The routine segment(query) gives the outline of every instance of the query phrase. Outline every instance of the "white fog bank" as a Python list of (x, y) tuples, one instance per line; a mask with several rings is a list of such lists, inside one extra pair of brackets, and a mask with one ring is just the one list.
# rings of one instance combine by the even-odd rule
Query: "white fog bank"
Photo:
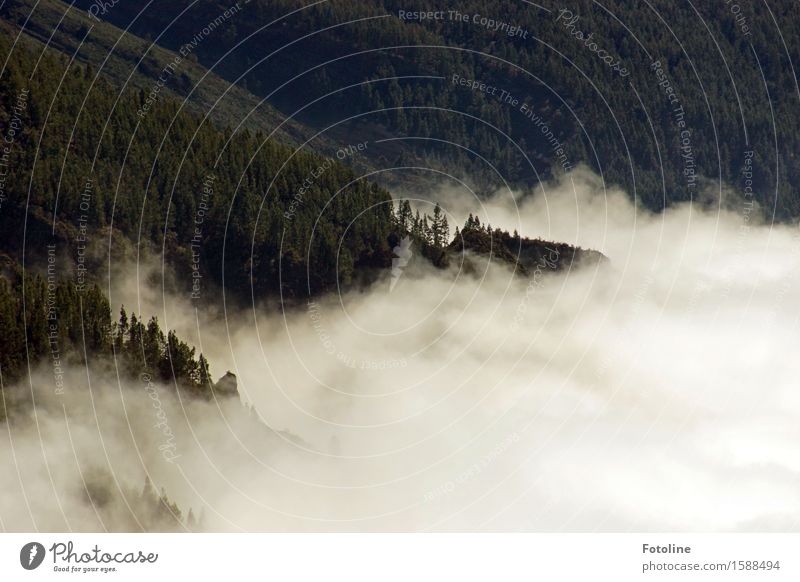
[[(166, 463), (157, 449), (161, 435), (150, 425), (147, 394), (135, 380), (120, 387), (115, 377), (91, 378), (109, 394), (70, 408), (71, 441), (65, 437), (64, 412), (56, 406), (41, 409), (39, 420), (47, 430), (17, 426), (0, 432), (0, 456), (4, 463), (0, 516), (5, 529), (32, 528), (21, 489), (39, 499), (38, 529), (96, 528), (86, 504), (62, 517), (57, 500), (79, 499), (79, 460), (93, 451), (94, 462), (138, 488), (145, 472), (183, 508), (203, 508), (206, 529), (235, 531), (492, 530), (583, 531), (794, 531), (800, 518), (800, 362), (797, 357), (800, 292), (800, 233), (796, 227), (760, 225), (744, 205), (720, 213), (683, 205), (657, 215), (635, 210), (627, 194), (609, 190), (583, 169), (527, 199), (500, 193), (482, 207), (456, 192), (440, 191), (433, 196), (455, 221), (474, 211), (494, 226), (603, 251), (611, 262), (529, 281), (513, 277), (504, 266), (493, 264), (477, 275), (434, 271), (415, 253), (391, 289), (389, 272), (367, 291), (322, 297), (306, 308), (287, 312), (265, 307), (223, 318), (195, 314), (188, 301), (145, 290), (146, 285), (117, 285), (110, 303), (142, 306), (207, 354), (217, 377), (228, 368), (238, 376), (240, 393), (272, 430), (263, 426), (238, 403), (185, 403), (160, 388), (181, 457)], [(59, 461), (49, 476), (42, 454)], [(80, 394), (81, 379), (75, 378), (71, 390)], [(52, 391), (44, 378), (35, 390)]]

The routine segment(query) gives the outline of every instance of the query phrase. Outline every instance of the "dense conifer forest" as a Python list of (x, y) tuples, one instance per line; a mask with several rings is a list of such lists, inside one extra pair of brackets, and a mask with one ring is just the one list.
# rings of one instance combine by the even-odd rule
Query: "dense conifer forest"
[(330, 158), (291, 149), (257, 133), (222, 131), (181, 109), (179, 101), (165, 97), (143, 114), (147, 97), (141, 92), (118, 97), (111, 85), (87, 68), (47, 53), (42, 56), (21, 49), (9, 53), (9, 41), (0, 38), (0, 54), (9, 57), (0, 88), (0, 119), (11, 119), (0, 130), (15, 133), (6, 160), (0, 230), (6, 265), (0, 280), (0, 365), (6, 384), (22, 377), (28, 366), (48, 357), (56, 364), (83, 363), (94, 356), (120, 356), (124, 371), (135, 375), (146, 372), (165, 382), (173, 381), (199, 395), (210, 396), (213, 387), (207, 360), (170, 331), (162, 331), (156, 319), (125, 312), (124, 306), (116, 319), (94, 275), (102, 264), (93, 248), (135, 245), (163, 252), (188, 291), (192, 289), (194, 271), (231, 290), (234, 297), (281, 295), (287, 299), (322, 292), (353, 279), (357, 271), (391, 266), (392, 249), (403, 236), (411, 236), (432, 261), (444, 266), (443, 250), (449, 242), (449, 226), (437, 204), (432, 216), (413, 214), (407, 201), (396, 209), (388, 193), (373, 183), (356, 179), (352, 169)]
[[(272, 2), (252, 2), (241, 9), (246, 18), (232, 19), (221, 32), (209, 36), (196, 48), (197, 59), (231, 81), (238, 80), (288, 114), (296, 110), (294, 95), (302, 90), (305, 102), (321, 101), (302, 112), (302, 121), (320, 129), (335, 120), (358, 114), (346, 131), (370, 133), (366, 128), (385, 127), (394, 135), (412, 138), (392, 141), (393, 148), (372, 150), (398, 165), (414, 165), (423, 159), (449, 172), (460, 168), (487, 192), (503, 184), (494, 168), (509, 182), (529, 186), (583, 162), (636, 196), (646, 207), (657, 210), (676, 202), (719, 203), (719, 196), (704, 191), (720, 180), (740, 191), (744, 186), (743, 171), (752, 171), (752, 185), (765, 216), (786, 220), (800, 215), (800, 196), (794, 186), (800, 178), (800, 130), (795, 110), (800, 93), (793, 71), (800, 58), (798, 35), (787, 32), (776, 40), (774, 23), (790, 21), (797, 5), (790, 0), (743, 6), (722, 2), (697, 4), (666, 1), (637, 4), (580, 0), (550, 7), (515, 1), (490, 3), (473, 0), (449, 7), (430, 1), (365, 0), (357, 2), (335, 0), (306, 6), (294, 0)], [(231, 4), (216, 0), (197, 3), (165, 2), (141, 14), (135, 5), (122, 3), (103, 18), (148, 39), (167, 29), (170, 33), (157, 41), (174, 51)], [(618, 73), (577, 37), (589, 37), (618, 62)], [(470, 89), (453, 78), (479, 82), (496, 91)], [(442, 136), (471, 150), (442, 143)], [(729, 192), (722, 203), (737, 203)], [(413, 15), (423, 12), (433, 15), (425, 20)], [(493, 162), (492, 169), (478, 155)]]

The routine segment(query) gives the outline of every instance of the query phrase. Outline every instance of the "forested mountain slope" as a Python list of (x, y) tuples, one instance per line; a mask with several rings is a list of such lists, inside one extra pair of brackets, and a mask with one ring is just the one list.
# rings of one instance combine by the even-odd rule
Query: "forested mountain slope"
[[(487, 192), (502, 181), (477, 155), (490, 160), (511, 183), (529, 184), (585, 161), (612, 183), (620, 184), (653, 210), (687, 199), (709, 202), (703, 191), (710, 182), (725, 181), (741, 192), (745, 187), (742, 171), (752, 171), (755, 195), (768, 217), (788, 218), (800, 215), (800, 196), (795, 185), (800, 179), (798, 108), (800, 97), (794, 66), (800, 62), (797, 5), (791, 0), (739, 5), (735, 14), (728, 3), (630, 3), (577, 0), (562, 4), (471, 0), (449, 7), (423, 0), (397, 2), (393, 0), (328, 1), (306, 5), (292, 0), (247, 2), (217, 33), (206, 36), (194, 53), (230, 81), (243, 79), (248, 88), (288, 114), (319, 98), (300, 115), (304, 123), (321, 128), (355, 114), (347, 130), (367, 135), (384, 129), (390, 134), (416, 139), (391, 141), (366, 153), (399, 165), (412, 165), (422, 159), (444, 170), (472, 176)], [(232, 6), (220, 0), (196, 2), (154, 1), (145, 12), (132, 3), (120, 3), (98, 17), (152, 38), (174, 50)], [(480, 82), (495, 92), (458, 83), (458, 79)], [(451, 140), (474, 150), (475, 154), (440, 141)], [(90, 9), (91, 1), (82, 0), (76, 4)]]
[(47, 48), (50, 53), (59, 52), (80, 64), (89, 65), (92, 78), (98, 71), (118, 92), (124, 89), (150, 91), (162, 76), (166, 80), (158, 93), (179, 99), (190, 112), (206, 116), (220, 128), (242, 126), (252, 129), (275, 128), (275, 137), (287, 143), (302, 143), (313, 134), (310, 129), (290, 120), (286, 120), (272, 107), (243, 88), (229, 83), (201, 65), (190, 52), (180, 62), (180, 67), (173, 70), (167, 67), (180, 55), (149, 40), (118, 28), (112, 24), (92, 19), (87, 12), (56, 0), (14, 0), (0, 5), (0, 32), (20, 48), (39, 53)]
[[(77, 264), (80, 258), (73, 243), (80, 236), (88, 244), (106, 240), (110, 228), (135, 242), (185, 256), (180, 273), (190, 279), (193, 264), (199, 265), (205, 276), (249, 295), (251, 277), (256, 296), (280, 292), (279, 263), (283, 265), (283, 291), (289, 295), (308, 290), (315, 293), (334, 285), (337, 253), (341, 278), (347, 280), (357, 265), (386, 260), (391, 211), (390, 194), (365, 180), (356, 180), (353, 171), (335, 160), (285, 146), (258, 133), (221, 131), (197, 116), (180, 109), (180, 103), (164, 95), (151, 102), (142, 90), (118, 94), (102, 77), (95, 81), (89, 69), (59, 58), (16, 49), (10, 55), (0, 89), (0, 118), (19, 124), (4, 185), (6, 197), (0, 218), (0, 242), (4, 251), (20, 257), (25, 243), (29, 257), (42, 256), (54, 237), (64, 243), (57, 250), (63, 265)], [(0, 42), (0, 55), (7, 56), (10, 48), (6, 39)]]

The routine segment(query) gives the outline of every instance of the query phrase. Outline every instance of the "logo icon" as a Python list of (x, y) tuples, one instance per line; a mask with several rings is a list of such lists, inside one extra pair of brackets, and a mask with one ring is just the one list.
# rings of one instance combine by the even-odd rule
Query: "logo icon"
[(396, 258), (392, 259), (391, 279), (390, 286), (390, 291), (391, 293), (402, 275), (404, 269), (413, 255), (411, 250), (412, 240), (408, 235), (399, 242), (401, 243), (393, 248), (393, 252)]
[(27, 570), (33, 570), (40, 566), (45, 557), (45, 549), (43, 545), (37, 542), (29, 542), (23, 546), (20, 552), (20, 562), (23, 568)]

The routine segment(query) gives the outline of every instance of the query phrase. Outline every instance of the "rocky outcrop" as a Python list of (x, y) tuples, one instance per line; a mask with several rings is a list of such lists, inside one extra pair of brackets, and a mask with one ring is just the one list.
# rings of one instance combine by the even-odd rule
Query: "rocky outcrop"
[[(536, 239), (529, 239), (497, 229), (492, 232), (479, 226), (474, 228), (466, 228), (458, 234), (448, 248), (448, 252), (452, 255), (470, 252), (503, 262), (514, 268), (517, 273), (526, 276), (532, 276), (535, 272), (558, 271), (576, 268), (580, 266), (593, 265), (607, 261), (607, 257), (598, 251), (584, 249), (567, 244)], [(454, 256), (450, 259), (457, 261)]]
[(229, 397), (238, 395), (238, 387), (236, 375), (229, 371), (214, 384), (213, 388), (214, 394), (218, 397)]

